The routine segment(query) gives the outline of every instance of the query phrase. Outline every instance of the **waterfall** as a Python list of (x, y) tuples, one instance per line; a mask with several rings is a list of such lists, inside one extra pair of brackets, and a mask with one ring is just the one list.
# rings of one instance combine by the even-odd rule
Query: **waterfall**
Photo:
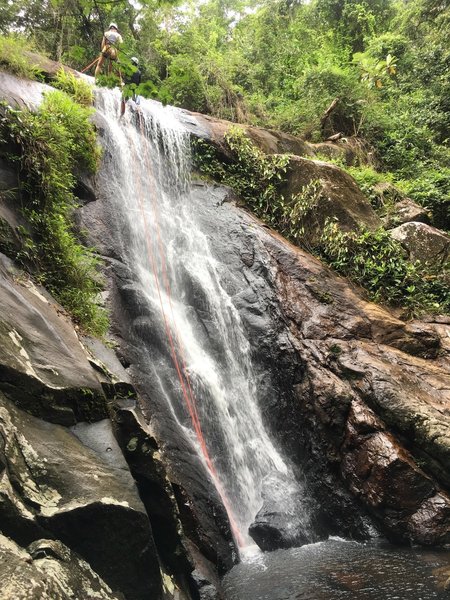
[(261, 506), (263, 480), (275, 472), (290, 478), (287, 465), (275, 448), (264, 426), (258, 403), (257, 373), (251, 359), (251, 350), (239, 314), (223, 284), (227, 274), (224, 267), (212, 254), (209, 243), (196, 218), (196, 200), (191, 192), (189, 135), (177, 117), (177, 110), (144, 100), (139, 108), (129, 106), (124, 117), (118, 119), (120, 93), (97, 89), (96, 107), (106, 123), (103, 135), (105, 157), (103, 179), (104, 192), (113, 204), (122, 239), (124, 258), (133, 270), (147, 314), (151, 315), (152, 336), (147, 358), (153, 371), (153, 385), (165, 398), (172, 416), (197, 453), (214, 483), (227, 511), (238, 545), (242, 547), (251, 544), (247, 530)]

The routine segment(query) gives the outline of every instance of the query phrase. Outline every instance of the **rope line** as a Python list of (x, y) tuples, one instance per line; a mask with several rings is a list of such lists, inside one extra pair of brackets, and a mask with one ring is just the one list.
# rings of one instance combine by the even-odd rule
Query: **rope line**
[[(158, 274), (158, 270), (151, 242), (150, 229), (144, 203), (142, 186), (138, 177), (140, 189), (138, 200), (144, 227), (146, 248), (151, 265), (157, 291), (166, 334), (169, 342), (171, 356), (180, 384), (182, 393), (202, 454), (215, 486), (227, 512), (233, 534), (239, 547), (244, 547), (245, 543), (236, 521), (230, 502), (221, 482), (210, 455), (202, 429), (201, 422), (197, 408), (197, 404), (186, 363), (181, 337), (177, 326), (173, 308), (171, 287), (167, 269), (167, 264), (161, 236), (155, 190), (153, 186), (153, 177), (150, 175), (150, 195), (158, 247), (163, 283), (169, 306), (172, 323), (171, 328), (164, 306)], [(137, 110), (139, 126), (138, 130), (144, 139), (144, 166), (152, 176), (152, 166), (146, 141), (147, 137), (145, 127), (145, 122), (140, 108), (138, 106)], [(173, 329), (176, 341), (172, 333)], [(176, 344), (179, 348), (177, 353)]]

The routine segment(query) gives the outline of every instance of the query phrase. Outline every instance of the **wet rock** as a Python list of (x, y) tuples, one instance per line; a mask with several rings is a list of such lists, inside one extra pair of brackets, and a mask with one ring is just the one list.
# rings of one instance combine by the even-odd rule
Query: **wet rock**
[[(336, 276), (319, 261), (291, 245), (230, 202), (222, 202), (229, 194), (216, 186), (196, 184), (192, 198), (203, 233), (212, 241), (213, 254), (226, 271), (221, 284), (240, 314), (249, 342), (258, 379), (261, 413), (275, 440), (298, 468), (298, 475), (304, 478), (316, 508), (310, 517), (320, 534), (346, 535), (360, 539), (371, 535), (375, 526), (394, 539), (417, 541), (427, 539), (441, 540), (446, 514), (434, 501), (427, 510), (427, 520), (433, 527), (412, 528), (413, 518), (441, 487), (448, 488), (449, 364), (442, 352), (442, 333), (433, 325), (407, 324), (385, 309), (366, 302), (354, 287)], [(164, 459), (185, 533), (223, 573), (233, 562), (233, 543), (223, 508), (188, 439), (176, 422), (189, 425), (185, 409), (178, 407), (168, 411), (165, 397), (176, 385), (164, 372), (167, 355), (161, 348), (151, 314), (137, 314), (140, 303), (131, 272), (125, 262), (123, 231), (106, 196), (101, 201), (83, 206), (80, 222), (89, 232), (89, 242), (110, 258), (108, 266), (114, 332), (120, 343), (120, 355), (139, 393), (142, 411)], [(320, 180), (323, 193), (322, 204), (314, 217), (337, 216), (344, 228), (353, 229), (364, 223), (371, 229), (380, 226), (380, 221), (352, 179), (337, 168), (324, 163), (293, 157), (287, 192), (299, 193), (311, 181)], [(192, 322), (204, 324), (205, 332), (211, 332), (207, 308), (198, 289), (187, 287), (189, 303), (201, 302)], [(209, 120), (192, 124), (193, 115), (186, 115), (197, 135), (208, 137)], [(367, 472), (362, 466), (371, 460), (382, 481), (375, 478), (364, 487)], [(384, 463), (382, 448), (393, 436), (391, 458)], [(414, 487), (413, 493), (395, 485), (397, 475)], [(219, 143), (228, 124), (220, 123), (214, 132)], [(391, 515), (391, 505), (405, 506), (405, 515)], [(133, 436), (130, 453), (141, 447), (140, 436)], [(151, 368), (158, 371), (160, 386), (152, 385)], [(356, 430), (352, 443), (346, 444), (351, 425)], [(151, 344), (148, 354), (142, 350), (143, 342)], [(360, 407), (358, 419), (354, 414), (357, 403)], [(351, 468), (344, 474), (345, 460)], [(408, 506), (409, 494), (415, 501)]]
[[(297, 402), (303, 428), (300, 435), (309, 488), (326, 508), (329, 501), (324, 496), (324, 489), (333, 496), (346, 515), (345, 504), (329, 486), (326, 471), (339, 464), (352, 492), (356, 495), (384, 532), (393, 539), (409, 539), (422, 543), (442, 543), (449, 523), (446, 513), (446, 499), (441, 506), (432, 501), (425, 521), (422, 505), (436, 495), (440, 485), (448, 489), (450, 406), (450, 364), (441, 352), (443, 333), (430, 323), (403, 323), (381, 308), (364, 302), (339, 279), (329, 277), (326, 269), (301, 251), (282, 244), (275, 235), (266, 245), (274, 259), (280, 298), (301, 358), (306, 365), (304, 379), (298, 387)], [(319, 302), (317, 294), (311, 294), (311, 281), (320, 281), (322, 293), (328, 289), (334, 302)], [(362, 429), (363, 433), (348, 439), (348, 428)], [(342, 529), (346, 528), (345, 519), (339, 518)], [(315, 478), (321, 472), (322, 484)], [(359, 416), (355, 422), (355, 405)], [(417, 520), (421, 527), (412, 527)], [(324, 517), (330, 522), (325, 509)]]
[(273, 474), (265, 479), (263, 483), (263, 505), (249, 529), (250, 534), (262, 551), (271, 551), (281, 548), (299, 547), (313, 541), (317, 541), (318, 537), (311, 524), (311, 510), (307, 503), (305, 491), (300, 492), (297, 486), (293, 486), (291, 482), (285, 480), (281, 474)]
[(54, 540), (44, 539), (36, 540), (26, 550), (18, 546), (15, 542), (0, 534), (0, 577), (2, 582), (0, 593), (0, 600), (69, 600), (76, 598), (106, 600), (119, 600), (123, 597), (114, 593), (90, 567), (87, 563), (60, 542)]
[(45, 291), (23, 276), (19, 279), (8, 260), (0, 256), (0, 303), (2, 307), (0, 318), (0, 390), (22, 408), (35, 415), (56, 423), (69, 425), (81, 420), (93, 421), (105, 418), (107, 414), (105, 400), (100, 384), (89, 362), (72, 325), (61, 309)]
[(450, 255), (450, 236), (439, 230), (424, 223), (410, 222), (402, 225), (390, 231), (391, 236), (405, 247), (409, 254), (410, 260), (417, 261), (436, 267), (442, 266), (448, 262)]
[(159, 447), (134, 400), (129, 399), (115, 402), (113, 408), (113, 422), (117, 437), (137, 485), (151, 522), (153, 535), (161, 559), (165, 565), (174, 575), (175, 579), (180, 585), (185, 587), (189, 585), (190, 575), (194, 568), (188, 549), (185, 545), (185, 541), (179, 512), (172, 486), (163, 463)]
[(200, 600), (220, 600), (219, 592), (217, 590), (216, 586), (214, 585), (199, 572), (200, 571), (195, 570), (192, 574), (192, 576), (199, 594)]
[(0, 439), (4, 440), (0, 454), (0, 466), (2, 473), (0, 492), (0, 512), (3, 532), (24, 545), (40, 537), (56, 537), (85, 559), (96, 572), (115, 590), (119, 590), (131, 599), (158, 598), (161, 586), (158, 559), (152, 542), (150, 526), (133, 481), (120, 454), (107, 422), (93, 425), (78, 426), (76, 433), (84, 441), (85, 445), (63, 427), (44, 422), (15, 408), (6, 398), (0, 395)]
[(84, 172), (77, 173), (77, 179), (74, 191), (75, 195), (82, 204), (95, 201), (97, 200), (96, 184), (94, 176), (88, 174)]
[[(236, 552), (226, 513), (211, 480), (193, 448), (192, 441), (176, 420), (167, 402), (167, 395), (173, 390), (174, 397), (179, 397), (178, 383), (172, 374), (167, 375), (171, 359), (165, 331), (159, 329), (160, 319), (154, 318), (130, 265), (125, 263), (126, 241), (123, 230), (119, 227), (116, 211), (107, 198), (100, 197), (98, 202), (86, 204), (80, 211), (80, 226), (89, 232), (88, 243), (100, 248), (101, 252), (113, 257), (108, 268), (112, 314), (112, 330), (120, 345), (119, 354), (137, 391), (140, 411), (135, 414), (121, 407), (117, 414), (117, 430), (119, 438), (150, 514), (157, 544), (165, 561), (177, 573), (188, 573), (190, 560), (184, 552), (182, 538), (176, 531), (178, 525), (176, 519), (180, 520), (184, 533), (221, 574), (226, 572), (236, 561)], [(203, 339), (208, 339), (207, 314), (202, 315), (201, 299), (196, 288), (186, 286), (186, 302), (199, 302), (192, 314), (192, 322), (204, 326)], [(177, 418), (188, 426), (186, 410), (182, 406), (176, 408)], [(162, 388), (153, 386), (154, 368), (158, 370)], [(167, 479), (161, 466), (163, 460)], [(150, 444), (147, 452), (141, 452)], [(168, 523), (173, 516), (176, 521)], [(101, 180), (97, 186), (102, 189)]]

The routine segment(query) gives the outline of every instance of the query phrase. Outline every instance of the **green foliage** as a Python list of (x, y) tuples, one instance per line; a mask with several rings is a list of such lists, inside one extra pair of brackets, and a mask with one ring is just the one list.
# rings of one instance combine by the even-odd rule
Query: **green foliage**
[[(201, 141), (195, 143), (195, 158), (197, 167), (203, 174), (232, 187), (258, 217), (276, 229), (289, 239), (315, 253), (335, 270), (365, 288), (372, 300), (404, 307), (411, 316), (423, 312), (450, 312), (450, 272), (436, 273), (427, 266), (409, 261), (402, 247), (382, 228), (376, 231), (342, 232), (336, 222), (328, 221), (323, 229), (314, 228), (314, 215), (323, 192), (321, 182), (313, 179), (298, 193), (287, 199), (282, 193), (289, 161), (289, 155), (266, 155), (254, 146), (241, 128), (232, 128), (226, 135), (228, 157), (226, 161), (211, 145)], [(378, 173), (369, 167), (348, 168), (366, 192), (370, 193), (377, 184), (384, 183), (388, 177)]]
[[(206, 0), (201, 3), (191, 0), (169, 2), (160, 0), (97, 2), (90, 0), (55, 0), (50, 11), (47, 4), (34, 0), (18, 0), (0, 10), (0, 32), (19, 31), (39, 45), (55, 59), (63, 59), (76, 69), (86, 66), (98, 52), (106, 22), (117, 21), (124, 39), (120, 54), (121, 68), (126, 72), (129, 56), (139, 56), (144, 83), (135, 91), (139, 94), (244, 124), (254, 124), (298, 134), (309, 141), (320, 142), (335, 133), (358, 137), (372, 152), (371, 163), (380, 168), (381, 174), (362, 164), (349, 170), (381, 215), (390, 209), (376, 188), (385, 181), (392, 183), (413, 199), (430, 209), (436, 226), (450, 230), (450, 48), (448, 42), (450, 7), (448, 1), (428, 0), (312, 0), (308, 2), (297, 0)], [(262, 156), (239, 134), (229, 134), (229, 164), (223, 165), (213, 149), (204, 144), (196, 154), (205, 156), (203, 170), (234, 186), (251, 209), (294, 241), (308, 245), (303, 223), (312, 216), (321, 189), (307, 186), (296, 198), (282, 198), (282, 180), (287, 164), (283, 158)], [(340, 98), (335, 109), (323, 123), (323, 114), (335, 98)], [(30, 68), (20, 62), (23, 52), (14, 52), (16, 69)], [(120, 81), (103, 76), (98, 82), (115, 87)], [(125, 86), (124, 94), (127, 98), (134, 90)]]
[(59, 90), (46, 94), (42, 104), (37, 112), (5, 110), (0, 123), (0, 139), (14, 149), (11, 157), (17, 164), (21, 182), (24, 213), (32, 227), (32, 239), (27, 238), (20, 256), (23, 260), (32, 261), (38, 269), (42, 281), (82, 327), (91, 333), (101, 335), (107, 330), (108, 322), (105, 312), (99, 306), (97, 301), (102, 285), (98, 270), (99, 263), (92, 250), (84, 247), (78, 242), (72, 229), (71, 218), (76, 202), (73, 193), (75, 182), (74, 172), (80, 168), (95, 171), (100, 156), (94, 129), (90, 121), (91, 109), (78, 105), (66, 94)]
[(30, 45), (25, 39), (12, 35), (0, 36), (0, 68), (20, 77), (31, 79), (40, 79), (42, 78), (40, 69), (31, 63), (25, 52), (30, 50)]
[(91, 106), (93, 103), (93, 91), (91, 86), (84, 80), (78, 77), (76, 77), (70, 72), (62, 68), (57, 73), (55, 78), (52, 83), (53, 87), (62, 90), (72, 97), (75, 102), (83, 106)]
[(289, 160), (289, 155), (267, 155), (257, 148), (248, 138), (242, 128), (233, 127), (224, 135), (230, 154), (230, 160), (226, 162), (222, 161), (216, 150), (206, 142), (200, 141), (195, 142), (195, 162), (199, 171), (233, 188), (246, 204), (250, 208), (261, 218), (271, 225), (276, 226), (280, 223), (284, 213), (280, 188), (283, 183)]
[(406, 258), (403, 248), (383, 228), (376, 231), (362, 230), (358, 232), (342, 232), (336, 222), (329, 221), (325, 226), (321, 237), (319, 254), (335, 270), (368, 290), (370, 298), (377, 302), (385, 302), (395, 306), (405, 306), (411, 316), (421, 312), (450, 312), (450, 298), (449, 273), (432, 273), (429, 268), (417, 263), (412, 263)]
[(117, 74), (113, 73), (108, 74), (104, 73), (100, 73), (96, 78), (96, 85), (99, 87), (105, 87), (110, 89), (114, 89), (116, 87), (121, 87), (121, 80)]

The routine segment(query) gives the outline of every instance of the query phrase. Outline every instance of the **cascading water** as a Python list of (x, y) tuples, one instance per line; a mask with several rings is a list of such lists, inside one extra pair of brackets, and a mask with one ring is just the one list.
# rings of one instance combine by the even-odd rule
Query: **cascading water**
[[(262, 481), (273, 473), (281, 474), (288, 485), (295, 485), (286, 465), (265, 430), (258, 404), (257, 378), (252, 362), (249, 342), (246, 338), (239, 314), (223, 284), (224, 273), (221, 264), (212, 255), (208, 241), (196, 221), (196, 208), (190, 185), (189, 135), (176, 117), (176, 109), (164, 108), (157, 103), (144, 101), (138, 110), (130, 109), (122, 119), (118, 119), (120, 96), (118, 92), (98, 90), (97, 107), (107, 123), (104, 135), (107, 159), (107, 193), (114, 203), (117, 221), (120, 225), (126, 259), (133, 268), (147, 312), (152, 315), (153, 345), (148, 351), (148, 360), (153, 366), (153, 385), (165, 396), (173, 417), (194, 446), (210, 475), (226, 508), (239, 547), (250, 545), (247, 530), (262, 504)], [(198, 317), (199, 311), (208, 317), (201, 323)], [(193, 307), (192, 296), (199, 305)]]

